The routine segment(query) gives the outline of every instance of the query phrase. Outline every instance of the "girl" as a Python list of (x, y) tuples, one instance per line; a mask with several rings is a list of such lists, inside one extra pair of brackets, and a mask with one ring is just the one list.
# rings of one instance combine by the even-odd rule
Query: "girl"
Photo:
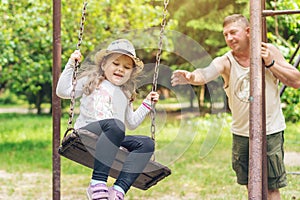
[[(154, 152), (154, 143), (149, 137), (143, 136), (125, 136), (125, 126), (130, 129), (135, 129), (144, 119), (151, 109), (151, 100), (155, 103), (159, 100), (159, 96), (157, 92), (150, 92), (144, 100), (141, 106), (134, 112), (131, 104), (135, 97), (136, 83), (136, 78), (143, 68), (143, 62), (136, 55), (134, 47), (127, 39), (119, 39), (111, 43), (106, 50), (101, 50), (95, 54), (95, 65), (92, 69), (88, 68), (82, 70), (78, 77), (78, 81), (75, 90), (75, 98), (81, 97), (80, 102), (80, 113), (74, 125), (75, 129), (85, 129), (99, 135), (96, 146), (94, 165), (92, 176), (89, 187), (87, 189), (87, 195), (89, 200), (105, 199), (108, 200), (123, 200), (126, 193), (145, 167)], [(81, 61), (81, 54), (77, 49), (71, 56), (66, 66), (59, 79), (56, 91), (57, 95), (62, 98), (70, 99), (72, 88), (72, 75), (74, 68), (75, 60)], [(122, 170), (112, 187), (108, 188), (106, 184), (109, 172), (118, 150), (120, 146), (124, 147), (130, 152), (124, 163)]]

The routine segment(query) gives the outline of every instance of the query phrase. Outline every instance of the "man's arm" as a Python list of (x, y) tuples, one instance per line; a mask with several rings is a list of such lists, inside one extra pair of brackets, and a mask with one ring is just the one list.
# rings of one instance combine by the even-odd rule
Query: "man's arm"
[(195, 71), (191, 72), (184, 70), (178, 70), (174, 71), (172, 76), (171, 79), (172, 86), (187, 84), (198, 85), (203, 85), (215, 79), (219, 76), (224, 74), (225, 70), (225, 65), (228, 61), (225, 56), (221, 56), (223, 57), (218, 57), (213, 60), (210, 65), (204, 68), (193, 70)]
[(285, 59), (281, 53), (278, 48), (271, 44), (262, 43), (262, 57), (265, 63), (265, 65), (270, 65), (273, 61), (274, 59), (274, 65), (270, 67), (269, 68), (276, 78), (277, 78), (284, 84), (291, 87), (296, 88), (300, 88), (300, 72), (285, 60)]

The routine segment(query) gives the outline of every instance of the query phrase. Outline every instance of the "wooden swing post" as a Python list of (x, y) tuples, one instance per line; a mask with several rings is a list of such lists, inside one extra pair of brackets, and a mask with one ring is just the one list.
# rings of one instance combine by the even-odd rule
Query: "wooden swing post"
[(267, 167), (267, 155), (266, 126), (265, 97), (265, 68), (261, 58), (261, 42), (267, 42), (266, 16), (271, 16), (283, 14), (295, 14), (300, 13), (300, 10), (286, 10), (282, 11), (272, 10), (264, 10), (266, 2), (265, 0), (260, 1), (252, 0), (250, 2), (251, 39), (250, 48), (250, 88), (250, 125), (249, 129), (250, 133), (249, 142), (249, 149), (250, 153), (249, 160), (249, 172), (248, 195), (248, 199), (259, 200), (266, 200), (268, 192)]
[(52, 166), (53, 170), (52, 181), (52, 196), (53, 200), (60, 200), (60, 187), (61, 161), (60, 156), (57, 151), (60, 145), (60, 126), (61, 106), (61, 102), (60, 98), (56, 94), (56, 88), (59, 76), (61, 69), (61, 0), (53, 0), (53, 63), (52, 72), (53, 76), (52, 97), (52, 117), (53, 127), (52, 125), (53, 130), (52, 151)]
[(263, 200), (263, 193), (264, 195), (263, 187), (263, 136), (265, 133), (264, 127), (265, 125), (265, 107), (264, 103), (265, 99), (263, 93), (264, 95), (264, 77), (263, 79), (264, 70), (262, 67), (261, 51), (262, 33), (261, 26), (262, 28), (262, 18), (261, 14), (262, 8), (262, 4), (260, 1), (252, 0), (250, 2), (250, 36), (251, 34), (250, 43), (250, 94), (249, 101), (250, 105), (249, 138), (249, 172), (248, 195), (248, 199), (259, 200)]

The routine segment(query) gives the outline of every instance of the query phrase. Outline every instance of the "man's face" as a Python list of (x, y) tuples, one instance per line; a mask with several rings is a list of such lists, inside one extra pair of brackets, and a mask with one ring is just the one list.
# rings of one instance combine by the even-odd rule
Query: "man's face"
[(223, 28), (223, 34), (227, 45), (234, 51), (241, 51), (245, 49), (245, 48), (249, 48), (249, 27), (246, 27), (238, 22), (234, 22), (227, 25)]

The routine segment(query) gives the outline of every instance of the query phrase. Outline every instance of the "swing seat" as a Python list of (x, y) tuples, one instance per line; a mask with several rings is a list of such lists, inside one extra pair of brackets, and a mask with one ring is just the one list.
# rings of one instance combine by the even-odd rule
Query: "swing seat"
[[(95, 134), (86, 130), (75, 130), (72, 128), (67, 130), (58, 151), (59, 154), (69, 159), (81, 164), (85, 166), (93, 169), (95, 148), (98, 135)], [(144, 170), (132, 185), (133, 186), (140, 189), (145, 190), (149, 189), (152, 186), (157, 184), (158, 182), (171, 174), (171, 170), (167, 167), (160, 164), (154, 161), (150, 160)], [(117, 178), (122, 168), (125, 159), (129, 153), (124, 147), (120, 147), (109, 173), (110, 177)]]

